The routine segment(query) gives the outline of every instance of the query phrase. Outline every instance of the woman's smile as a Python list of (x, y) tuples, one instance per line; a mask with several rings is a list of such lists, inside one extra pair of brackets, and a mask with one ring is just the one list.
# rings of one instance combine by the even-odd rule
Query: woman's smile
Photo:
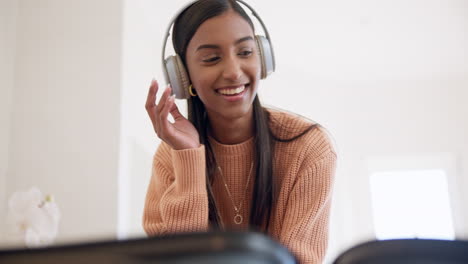
[(228, 86), (216, 89), (215, 92), (225, 100), (229, 102), (233, 102), (238, 101), (244, 99), (244, 95), (245, 95), (250, 85), (250, 83), (248, 83), (244, 85), (232, 86)]

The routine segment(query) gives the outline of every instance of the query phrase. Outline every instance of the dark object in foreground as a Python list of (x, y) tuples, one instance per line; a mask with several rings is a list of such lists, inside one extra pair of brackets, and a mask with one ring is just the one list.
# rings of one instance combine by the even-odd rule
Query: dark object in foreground
[(295, 260), (288, 250), (266, 236), (258, 233), (233, 233), (212, 232), (208, 233), (190, 233), (121, 241), (111, 241), (81, 244), (35, 249), (8, 250), (0, 251), (0, 263), (16, 264), (20, 263), (35, 264), (50, 264), (99, 263), (138, 264), (157, 263), (171, 264), (175, 263), (221, 263), (225, 264), (238, 263), (244, 263), (261, 264), (265, 263), (292, 264)]
[(397, 240), (387, 240), (367, 242), (354, 247), (344, 252), (335, 260), (334, 264), (398, 264), (464, 264), (468, 263), (468, 241), (435, 240), (423, 239), (399, 239)]

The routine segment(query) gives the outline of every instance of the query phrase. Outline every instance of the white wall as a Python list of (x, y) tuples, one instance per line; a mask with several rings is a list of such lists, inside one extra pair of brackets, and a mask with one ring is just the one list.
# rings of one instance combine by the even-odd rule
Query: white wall
[[(5, 215), (6, 203), (4, 203), (6, 197), (7, 171), (9, 156), (9, 146), (11, 115), (11, 110), (12, 92), (14, 84), (14, 65), (16, 41), (16, 28), (17, 2), (14, 0), (4, 0), (0, 2), (0, 216)], [(0, 226), (3, 226), (4, 217), (0, 217)], [(1, 238), (3, 229), (0, 228), (0, 236)]]
[(111, 0), (90, 1), (24, 0), (18, 2), (18, 10), (15, 73), (12, 107), (9, 166), (6, 194), (36, 186), (46, 193), (53, 194), (62, 212), (62, 218), (58, 240), (64, 242), (88, 239), (115, 237), (117, 222), (117, 188), (120, 112), (122, 3)]
[[(151, 79), (155, 78), (160, 85), (162, 91), (165, 87), (161, 65), (162, 37), (173, 15), (186, 1), (166, 1), (163, 6), (160, 2), (149, 0), (126, 0), (124, 4), (123, 65), (122, 75), (121, 124), (120, 176), (119, 191), (120, 198), (119, 209), (119, 234), (120, 238), (139, 236), (145, 236), (142, 226), (142, 214), (147, 187), (150, 179), (152, 157), (160, 141), (154, 132), (144, 106)], [(181, 111), (185, 111), (186, 107), (183, 102), (176, 102), (180, 107)]]

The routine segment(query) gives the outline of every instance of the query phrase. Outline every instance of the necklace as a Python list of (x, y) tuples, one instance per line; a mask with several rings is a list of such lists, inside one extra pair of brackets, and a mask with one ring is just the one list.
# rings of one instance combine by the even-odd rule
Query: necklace
[(239, 225), (243, 223), (243, 218), (241, 214), (240, 214), (243, 204), (244, 201), (247, 194), (247, 191), (252, 173), (253, 163), (252, 161), (249, 174), (245, 189), (244, 194), (240, 203), (239, 206), (236, 206), (230, 191), (226, 182), (222, 171), (219, 165), (218, 168), (219, 172), (220, 170), (221, 177), (223, 181), (224, 185), (229, 196), (233, 206), (236, 214), (235, 215), (233, 219), (235, 224)]

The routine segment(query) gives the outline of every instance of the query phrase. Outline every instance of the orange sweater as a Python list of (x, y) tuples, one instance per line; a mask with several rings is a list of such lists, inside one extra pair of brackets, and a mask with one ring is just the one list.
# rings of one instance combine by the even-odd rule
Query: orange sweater
[[(277, 203), (272, 212), (272, 221), (269, 228), (269, 235), (291, 250), (301, 263), (322, 263), (325, 254), (328, 238), (328, 224), (330, 208), (332, 181), (336, 164), (336, 153), (329, 138), (323, 129), (319, 127), (291, 142), (276, 142), (273, 160), (273, 172), (278, 180), (279, 192)], [(208, 201), (205, 183), (205, 149), (203, 145), (196, 149), (175, 151), (162, 141), (154, 157), (152, 175), (147, 194), (143, 218), (143, 226), (148, 235), (154, 235), (179, 232), (204, 231), (208, 230)], [(235, 211), (220, 174), (215, 175), (213, 190), (225, 227), (229, 229), (247, 229), (252, 195), (254, 174), (251, 176), (247, 196), (243, 199), (251, 165), (254, 158), (254, 140), (252, 138), (242, 143), (234, 145), (223, 145), (210, 138), (212, 147), (236, 206), (243, 200), (242, 208), (240, 212), (244, 220), (241, 226), (234, 224)], [(311, 125), (309, 121), (294, 115), (269, 109), (271, 116), (270, 128), (280, 138), (290, 138)], [(256, 173), (254, 168), (252, 174)]]

